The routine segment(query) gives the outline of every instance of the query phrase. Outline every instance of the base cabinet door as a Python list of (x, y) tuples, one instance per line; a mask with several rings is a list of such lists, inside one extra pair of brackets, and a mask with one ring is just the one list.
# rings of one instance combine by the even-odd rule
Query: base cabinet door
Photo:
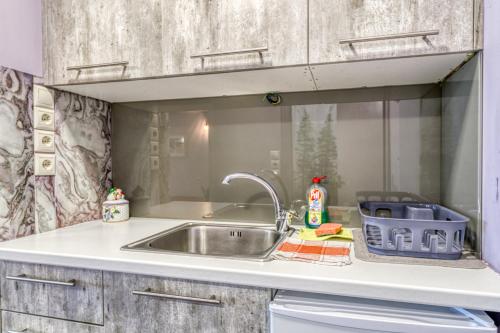
[(57, 319), (6, 311), (2, 311), (2, 332), (5, 333), (103, 333), (105, 329), (101, 326), (81, 323)]
[(309, 40), (310, 44), (309, 52), (311, 64), (408, 56), (469, 51), (474, 48), (474, 0), (338, 0), (334, 1), (326, 0), (310, 0)]
[(217, 333), (221, 332), (232, 333), (268, 332), (268, 305), (271, 299), (271, 289), (234, 286), (193, 281), (140, 276), (136, 275), (119, 273), (104, 273), (105, 295), (105, 332), (122, 333), (131, 332), (152, 333), (169, 332), (184, 333)]

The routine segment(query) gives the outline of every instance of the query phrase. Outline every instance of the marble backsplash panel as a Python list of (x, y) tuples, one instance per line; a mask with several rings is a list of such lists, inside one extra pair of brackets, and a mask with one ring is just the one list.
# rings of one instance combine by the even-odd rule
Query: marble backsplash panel
[(0, 66), (0, 241), (7, 240), (31, 234), (35, 231), (34, 214), (34, 199), (33, 152), (33, 101), (32, 97), (33, 85), (33, 80), (32, 76)]
[[(94, 99), (60, 91), (55, 91), (55, 123), (56, 173), (54, 181), (55, 210), (57, 227), (63, 227), (87, 221), (95, 220), (101, 218), (102, 203), (105, 199), (107, 190), (111, 185), (111, 107), (109, 103)], [(46, 193), (51, 193), (49, 189)]]

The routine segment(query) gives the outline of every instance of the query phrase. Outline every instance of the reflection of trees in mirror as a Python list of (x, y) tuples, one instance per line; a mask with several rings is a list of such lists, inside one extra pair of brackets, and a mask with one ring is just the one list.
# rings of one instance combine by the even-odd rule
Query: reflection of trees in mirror
[(295, 198), (299, 198), (303, 197), (311, 179), (314, 175), (314, 165), (315, 151), (314, 147), (315, 145), (313, 133), (313, 128), (311, 120), (307, 111), (304, 111), (302, 115), (297, 133), (296, 144), (295, 148), (296, 160), (294, 174), (295, 189), (294, 194)]
[(343, 182), (338, 172), (338, 164), (337, 166), (338, 155), (336, 139), (334, 132), (334, 121), (332, 111), (336, 109), (334, 105), (330, 105), (326, 111), (326, 118), (323, 126), (319, 131), (315, 131), (311, 118), (307, 111), (303, 111), (297, 132), (297, 138), (295, 144), (295, 168), (294, 172), (295, 178), (295, 198), (302, 198), (310, 185), (311, 178), (315, 176), (327, 176), (327, 180), (324, 185), (328, 191), (329, 197), (329, 205), (335, 205), (338, 201), (338, 188), (342, 186)]
[(336, 205), (338, 202), (338, 188), (342, 186), (343, 183), (339, 174), (338, 175), (337, 162), (338, 154), (336, 140), (334, 133), (332, 115), (331, 109), (329, 111), (322, 129), (321, 129), (317, 138), (317, 143), (316, 147), (317, 149), (314, 168), (315, 172), (318, 176), (328, 176), (323, 185), (326, 188), (329, 195), (329, 205)]

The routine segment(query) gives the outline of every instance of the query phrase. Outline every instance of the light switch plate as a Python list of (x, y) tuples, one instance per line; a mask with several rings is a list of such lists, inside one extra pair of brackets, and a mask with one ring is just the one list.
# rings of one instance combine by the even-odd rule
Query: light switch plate
[(49, 109), (41, 107), (34, 107), (34, 125), (35, 129), (51, 131), (54, 131), (55, 127), (54, 126), (54, 111), (51, 109)]
[(50, 176), (55, 175), (55, 154), (49, 154), (35, 153), (35, 176)]
[(55, 137), (54, 132), (48, 131), (39, 130), (35, 130), (34, 139), (34, 144), (35, 152), (50, 153), (54, 153), (55, 151), (54, 139)]
[(54, 109), (54, 103), (53, 90), (40, 85), (34, 85), (33, 88), (33, 103), (35, 107), (42, 107), (50, 109)]

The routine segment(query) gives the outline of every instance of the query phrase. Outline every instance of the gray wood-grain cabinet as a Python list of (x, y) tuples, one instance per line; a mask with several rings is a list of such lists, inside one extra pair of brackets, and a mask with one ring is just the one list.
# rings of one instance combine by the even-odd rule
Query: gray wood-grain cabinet
[(169, 279), (128, 274), (104, 272), (105, 305), (105, 323), (106, 332), (118, 333), (131, 332), (157, 333), (161, 332), (192, 333), (201, 332), (205, 333), (218, 332), (233, 333), (268, 332), (268, 305), (271, 299), (271, 289), (256, 288), (174, 279)]
[[(217, 0), (186, 1), (182, 0), (155, 0), (147, 1), (95, 0), (91, 1), (43, 0), (44, 69), (44, 83), (49, 85), (129, 79), (147, 78), (200, 72), (227, 71), (263, 67), (302, 65), (307, 63), (307, 0), (253, 0), (249, 1)], [(237, 53), (204, 58), (203, 67), (201, 58), (191, 58), (200, 54), (227, 52)], [(77, 70), (67, 69), (71, 67), (115, 63), (115, 65)], [(261, 52), (241, 52), (252, 48), (268, 48)], [(127, 62), (126, 66), (120, 63)]]
[[(311, 64), (421, 55), (468, 51), (474, 49), (474, 22), (479, 16), (473, 14), (476, 7), (473, 0), (338, 0), (334, 1), (326, 0), (309, 0), (309, 51)], [(367, 41), (360, 40), (349, 43), (349, 40), (369, 37), (381, 37), (377, 40)], [(426, 32), (430, 31), (434, 33), (426, 36), (407, 34)]]
[[(189, 1), (181, 0), (164, 0), (165, 5), (162, 28), (163, 32), (164, 74), (175, 74), (220, 71), (266, 67), (301, 65), (307, 64), (307, 0), (252, 0), (248, 1), (218, 0)], [(191, 58), (203, 54), (215, 55), (203, 58)], [(252, 49), (263, 49), (261, 53), (247, 51)]]
[(40, 333), (104, 333), (104, 327), (100, 326), (69, 321), (51, 318), (42, 317), (7, 311), (2, 311), (2, 332), (7, 333), (11, 332)]
[(90, 270), (12, 262), (1, 262), (1, 310), (6, 310), (44, 316), (97, 324), (103, 324), (103, 303), (102, 272)]
[[(43, 0), (43, 40), (44, 84), (64, 84), (78, 82), (86, 82), (116, 80), (154, 76), (161, 74), (162, 64), (161, 39), (161, 4), (159, 0), (146, 1), (96, 0), (91, 1), (65, 0)], [(127, 67), (119, 64), (111, 66), (90, 68), (79, 70), (72, 70), (67, 67), (118, 63), (127, 62)]]

